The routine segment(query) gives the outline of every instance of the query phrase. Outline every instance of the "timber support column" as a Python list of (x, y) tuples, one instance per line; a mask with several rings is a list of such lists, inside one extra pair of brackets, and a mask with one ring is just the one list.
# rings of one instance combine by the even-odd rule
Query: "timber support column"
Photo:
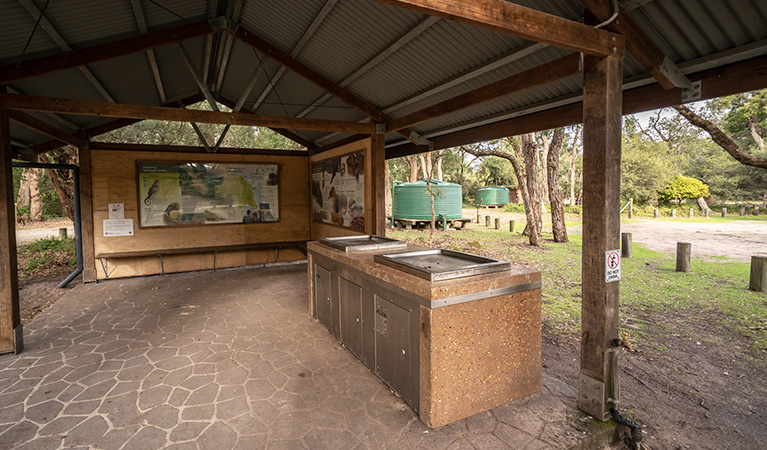
[(82, 276), (85, 283), (96, 281), (96, 266), (94, 244), (93, 209), (92, 200), (92, 185), (91, 162), (89, 143), (87, 142), (78, 149), (78, 159), (80, 182), (80, 191), (81, 239), (83, 259), (83, 271)]
[(582, 281), (582, 315), (581, 370), (579, 378), (579, 408), (599, 420), (608, 420), (610, 409), (617, 406), (619, 398), (618, 367), (618, 349), (612, 345), (613, 339), (618, 339), (619, 325), (619, 280), (607, 281), (607, 262), (608, 254), (613, 258), (612, 265), (616, 264), (614, 250), (620, 255), (620, 195), (621, 125), (622, 95), (622, 60), (619, 56), (597, 57), (585, 55), (584, 60), (583, 140), (584, 150)]
[[(15, 230), (15, 215), (12, 164), (12, 151), (10, 137), (8, 110), (0, 109), (0, 353), (20, 353), (23, 349), (23, 337), (19, 305), (16, 243)], [(0, 85), (0, 92), (6, 92), (6, 88)]]
[(373, 221), (372, 234), (380, 236), (385, 236), (386, 232), (386, 207), (385, 164), (387, 164), (385, 157), (385, 143), (384, 134), (373, 134), (371, 137), (371, 154), (365, 157), (371, 157), (372, 193), (373, 207)]

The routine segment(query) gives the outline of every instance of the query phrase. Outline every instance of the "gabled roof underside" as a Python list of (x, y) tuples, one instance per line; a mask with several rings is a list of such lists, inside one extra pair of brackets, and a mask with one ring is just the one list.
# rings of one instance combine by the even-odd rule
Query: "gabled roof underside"
[[(222, 16), (232, 24), (248, 31), (392, 118), (396, 119), (570, 54), (567, 50), (369, 0), (99, 0), (50, 1), (38, 26), (34, 27), (45, 0), (10, 0), (0, 2), (0, 65), (25, 65), (36, 59)], [(170, 104), (202, 92), (184, 59), (180, 45), (187, 52), (196, 71), (214, 96), (236, 104), (253, 77), (257, 75), (242, 110), (269, 115), (361, 122), (371, 118), (264, 53), (222, 30), (211, 34), (74, 68), (10, 82), (9, 93), (144, 105)], [(651, 41), (679, 67), (704, 60), (712, 67), (767, 54), (767, 0), (699, 0), (695, 1), (623, 0), (620, 4)], [(582, 90), (582, 78), (576, 74), (415, 124), (409, 128), (428, 138), (480, 125), (578, 100)], [(109, 122), (110, 118), (29, 112), (34, 117), (70, 134)], [(582, 0), (515, 1), (516, 3), (571, 20), (583, 22)], [(656, 82), (629, 50), (624, 61), (624, 79), (635, 86)], [(49, 141), (51, 137), (12, 122), (12, 141), (17, 147), (32, 146)], [(348, 133), (289, 130), (320, 148), (351, 135)], [(388, 147), (408, 142), (400, 133), (390, 132), (385, 136)]]

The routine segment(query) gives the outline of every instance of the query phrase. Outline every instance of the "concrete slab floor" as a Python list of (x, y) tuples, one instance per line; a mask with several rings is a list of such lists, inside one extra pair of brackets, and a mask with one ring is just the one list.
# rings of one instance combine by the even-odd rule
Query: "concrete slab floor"
[(433, 431), (423, 425), (413, 411), (348, 352), (307, 311), (306, 265), (298, 265), (203, 272), (107, 281), (77, 286), (25, 327), (25, 351), (20, 355), (0, 355), (0, 448), (41, 449), (69, 448), (128, 449), (378, 449), (488, 449), (499, 448), (534, 449), (579, 447), (589, 437), (585, 417), (574, 409), (576, 391), (565, 383), (544, 375), (544, 392)]

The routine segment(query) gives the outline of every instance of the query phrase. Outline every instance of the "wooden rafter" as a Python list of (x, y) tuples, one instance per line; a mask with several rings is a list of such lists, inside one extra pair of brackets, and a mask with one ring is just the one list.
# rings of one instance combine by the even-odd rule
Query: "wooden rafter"
[[(316, 147), (315, 143), (286, 129), (278, 128), (270, 128), (275, 132), (311, 150), (315, 149)], [(236, 103), (224, 97), (220, 97), (219, 100), (220, 103), (228, 107), (233, 109), (236, 107)], [(247, 110), (246, 110), (245, 113), (256, 114)]]
[[(389, 116), (383, 113), (376, 107), (365, 100), (355, 95), (316, 71), (292, 57), (288, 54), (243, 27), (239, 27), (234, 33), (235, 37), (290, 69), (297, 74), (333, 95), (369, 117), (376, 122), (385, 123), (391, 120)], [(409, 140), (417, 140), (412, 130), (406, 129), (397, 132)]]
[[(619, 13), (615, 20), (605, 27), (609, 30), (621, 34), (626, 38), (626, 47), (643, 67), (656, 79), (663, 88), (668, 89), (676, 87), (690, 88), (690, 81), (676, 66), (670, 58), (664, 54), (637, 24), (633, 20), (625, 9), (619, 6)], [(582, 0), (584, 6), (595, 15), (598, 20), (607, 20), (614, 12), (609, 2), (594, 0)]]
[[(153, 49), (149, 49), (146, 51), (147, 59), (150, 65), (155, 83), (161, 103), (165, 103), (167, 101), (163, 84), (155, 54)], [(144, 36), (149, 33), (142, 7), (140, 0), (130, 0), (139, 30)]]
[(208, 20), (201, 21), (108, 43), (23, 62), (17, 69), (14, 63), (0, 67), (0, 84), (5, 84), (42, 75), (78, 67), (117, 57), (144, 51), (153, 48), (209, 34), (216, 31)]
[(379, 2), (484, 28), (513, 35), (527, 40), (544, 43), (573, 51), (599, 56), (624, 56), (624, 40), (622, 36), (503, 0), (377, 0)]
[[(583, 103), (578, 101), (566, 105), (493, 123), (464, 130), (445, 134), (432, 138), (434, 144), (433, 149), (442, 149), (476, 142), (582, 123), (583, 119)], [(753, 59), (688, 75), (692, 81), (702, 81), (702, 91), (701, 100), (736, 94), (742, 92), (767, 88), (767, 55)], [(681, 88), (665, 89), (656, 83), (623, 92), (623, 114), (631, 114), (680, 104)], [(429, 147), (406, 144), (387, 149), (387, 158), (399, 157), (429, 151)]]
[(251, 114), (193, 110), (153, 106), (126, 104), (117, 104), (59, 98), (26, 96), (10, 94), (0, 94), (0, 107), (15, 110), (39, 111), (91, 116), (102, 116), (135, 119), (148, 119), (205, 123), (256, 126), (263, 126), (273, 128), (301, 129), (373, 134), (377, 131), (374, 124), (369, 124), (319, 119), (294, 118)]
[(37, 131), (60, 141), (75, 146), (79, 146), (82, 144), (82, 140), (73, 135), (67, 133), (45, 122), (23, 112), (19, 111), (10, 111), (9, 116), (11, 120), (33, 130)]
[(408, 127), (507, 95), (551, 82), (579, 73), (580, 69), (579, 62), (579, 54), (572, 54), (564, 57), (511, 76), (420, 110), (394, 120), (387, 124), (387, 130), (392, 131)]

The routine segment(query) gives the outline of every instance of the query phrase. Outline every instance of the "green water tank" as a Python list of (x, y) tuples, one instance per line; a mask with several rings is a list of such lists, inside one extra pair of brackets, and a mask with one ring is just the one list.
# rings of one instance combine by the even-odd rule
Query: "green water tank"
[(507, 188), (501, 187), (486, 187), (477, 190), (477, 203), (481, 205), (505, 205), (509, 203), (509, 192)]
[[(395, 219), (431, 220), (430, 197), (427, 192), (427, 184), (425, 179), (414, 182), (395, 182), (392, 191), (392, 203), (393, 215)], [(448, 219), (457, 219), (462, 217), (462, 187), (457, 184), (436, 180), (431, 180), (431, 187), (436, 194), (434, 200), (435, 215), (445, 214)]]

